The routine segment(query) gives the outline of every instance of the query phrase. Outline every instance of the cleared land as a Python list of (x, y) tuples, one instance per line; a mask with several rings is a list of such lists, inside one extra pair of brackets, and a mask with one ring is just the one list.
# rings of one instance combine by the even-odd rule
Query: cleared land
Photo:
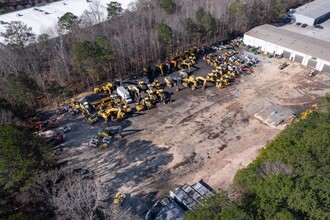
[[(312, 78), (308, 77), (309, 69), (293, 62), (281, 72), (277, 67), (286, 60), (270, 59), (260, 56), (262, 62), (256, 67), (251, 75), (239, 77), (236, 84), (221, 90), (214, 87), (209, 87), (205, 90), (197, 90), (185, 89), (176, 93), (173, 88), (165, 89), (174, 93), (172, 97), (175, 101), (168, 104), (159, 104), (156, 109), (135, 114), (120, 123), (124, 129), (124, 138), (115, 140), (109, 149), (101, 149), (91, 148), (88, 143), (92, 135), (96, 134), (99, 126), (110, 126), (111, 122), (106, 124), (102, 121), (91, 126), (80, 116), (63, 115), (61, 119), (63, 124), (70, 124), (73, 131), (67, 134), (67, 140), (59, 157), (62, 162), (68, 162), (62, 169), (70, 169), (80, 167), (86, 168), (92, 171), (104, 182), (109, 183), (109, 192), (114, 194), (118, 191), (128, 193), (128, 198), (125, 202), (133, 211), (141, 215), (152, 206), (153, 202), (179, 185), (186, 183), (193, 183), (202, 178), (214, 189), (226, 189), (232, 181), (236, 171), (248, 165), (257, 155), (259, 150), (277, 135), (288, 123), (288, 116), (292, 113), (298, 113), (317, 102), (319, 98), (329, 92), (330, 78), (329, 74), (321, 73)], [(284, 119), (283, 123), (274, 128), (255, 118), (255, 113), (277, 114)], [(193, 75), (204, 75), (213, 69), (200, 59), (197, 65), (199, 69), (194, 71)]]

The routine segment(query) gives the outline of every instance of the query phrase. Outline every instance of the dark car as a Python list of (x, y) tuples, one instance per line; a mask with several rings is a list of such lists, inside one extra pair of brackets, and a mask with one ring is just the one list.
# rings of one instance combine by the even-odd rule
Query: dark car
[(297, 22), (296, 25), (299, 26), (303, 23), (300, 22)]
[(319, 24), (314, 25), (315, 28), (324, 29), (324, 27)]
[(303, 23), (301, 27), (304, 28), (308, 26), (305, 22), (304, 25)]
[(75, 174), (79, 174), (84, 175), (89, 173), (89, 170), (82, 168), (76, 168), (78, 169), (74, 169), (72, 172)]
[(95, 178), (95, 174), (92, 170), (91, 173), (88, 169), (82, 168), (77, 168), (72, 170), (72, 174), (79, 175), (84, 179), (93, 179)]

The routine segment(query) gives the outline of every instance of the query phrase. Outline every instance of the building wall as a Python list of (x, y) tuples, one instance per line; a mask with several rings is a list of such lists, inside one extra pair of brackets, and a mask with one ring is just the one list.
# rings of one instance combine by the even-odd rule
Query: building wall
[(265, 52), (273, 54), (274, 52), (279, 55), (283, 54), (284, 50), (291, 53), (289, 60), (293, 61), (294, 60), (296, 55), (302, 56), (303, 58), (301, 64), (307, 66), (308, 63), (310, 59), (315, 60), (316, 60), (316, 64), (315, 69), (321, 71), (322, 71), (324, 65), (330, 65), (330, 62), (314, 57), (311, 56), (297, 51), (291, 50), (293, 49), (283, 47), (279, 45), (273, 44), (257, 38), (245, 34), (243, 40), (246, 45), (254, 46), (255, 47), (261, 47), (261, 50)]
[(298, 14), (294, 14), (296, 21), (296, 22), (300, 22), (304, 24), (305, 22), (307, 25), (311, 25), (310, 26), (314, 25), (315, 19), (308, 17), (304, 15)]
[(316, 19), (315, 20), (315, 24), (319, 24), (329, 19), (330, 19), (330, 12), (328, 13), (327, 13), (321, 16)]

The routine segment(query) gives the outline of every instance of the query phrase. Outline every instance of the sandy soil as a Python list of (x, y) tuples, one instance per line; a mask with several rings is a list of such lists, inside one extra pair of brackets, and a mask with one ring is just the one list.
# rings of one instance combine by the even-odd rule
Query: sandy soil
[[(298, 113), (319, 100), (319, 98), (329, 92), (330, 78), (329, 74), (321, 73), (312, 78), (308, 77), (309, 68), (290, 62), (289, 66), (280, 72), (277, 67), (286, 60), (270, 59), (261, 56), (262, 61), (250, 76), (241, 76), (236, 84), (221, 90), (214, 87), (209, 87), (205, 90), (200, 89), (193, 91), (186, 89), (176, 93), (173, 89), (166, 89), (174, 92), (173, 98), (175, 101), (166, 105), (160, 103), (156, 109), (136, 114), (120, 123), (124, 129), (124, 138), (115, 140), (110, 148), (102, 150), (89, 147), (88, 143), (92, 135), (96, 133), (99, 126), (108, 126), (112, 124), (101, 122), (91, 126), (80, 116), (62, 115), (62, 124), (71, 124), (73, 131), (68, 134), (60, 159), (68, 164), (64, 169), (82, 167), (92, 170), (105, 183), (109, 183), (109, 192), (113, 194), (119, 191), (129, 194), (126, 204), (135, 212), (141, 215), (160, 197), (168, 194), (170, 190), (184, 183), (193, 183), (201, 178), (215, 189), (227, 189), (232, 182), (235, 174), (238, 170), (245, 167), (255, 159), (259, 150), (283, 130), (288, 122), (287, 116), (292, 113)], [(280, 109), (286, 109), (285, 121), (276, 128), (270, 127), (252, 116), (266, 108)], [(199, 61), (198, 68), (193, 74), (202, 75), (213, 69), (203, 62)]]

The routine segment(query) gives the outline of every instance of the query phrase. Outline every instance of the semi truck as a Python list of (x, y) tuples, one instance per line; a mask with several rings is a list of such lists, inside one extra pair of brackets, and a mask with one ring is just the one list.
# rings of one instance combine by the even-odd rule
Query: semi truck
[(117, 86), (117, 94), (128, 104), (132, 103), (132, 100), (128, 91), (129, 90), (126, 90), (123, 86), (119, 86), (118, 88)]

